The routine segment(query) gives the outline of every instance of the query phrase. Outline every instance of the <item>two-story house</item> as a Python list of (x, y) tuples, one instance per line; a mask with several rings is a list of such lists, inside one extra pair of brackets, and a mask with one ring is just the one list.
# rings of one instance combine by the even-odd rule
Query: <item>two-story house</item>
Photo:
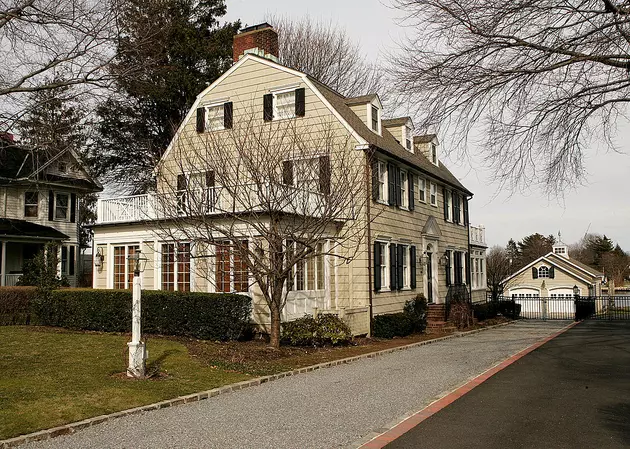
[[(218, 243), (212, 256), (202, 260), (195, 255), (194, 241), (177, 240), (178, 232), (164, 233), (169, 221), (160, 213), (159, 198), (167, 192), (179, 191), (194, 183), (209, 190), (201, 199), (210, 203), (204, 213), (219, 220), (224, 218), (215, 204), (223, 202), (215, 165), (202, 157), (205, 141), (220, 139), (244, 141), (245, 137), (235, 135), (238, 125), (247, 122), (258, 129), (276, 121), (290, 124), (303, 133), (316, 133), (321, 123), (327, 123), (332, 135), (344, 142), (338, 146), (353, 155), (342, 168), (314, 147), (310, 158), (292, 158), (290, 153), (277, 169), (287, 184), (297, 184), (320, 194), (331, 189), (331, 176), (323, 169), (356, 171), (366, 202), (336, 229), (366, 225), (365, 234), (354, 247), (340, 250), (353, 254), (336, 264), (329, 255), (299, 269), (290, 280), (283, 318), (291, 319), (317, 309), (342, 314), (357, 334), (368, 332), (371, 315), (399, 312), (407, 300), (422, 292), (433, 304), (443, 304), (453, 288), (470, 294), (469, 200), (473, 196), (443, 164), (440, 143), (436, 135), (417, 135), (410, 117), (383, 119), (385, 112), (377, 93), (348, 98), (327, 87), (312, 77), (277, 62), (277, 33), (268, 23), (242, 30), (234, 39), (234, 65), (199, 95), (157, 167), (158, 191), (146, 195), (98, 200), (98, 223), (94, 228), (94, 288), (130, 288), (132, 275), (127, 258), (140, 250), (148, 259), (142, 278), (143, 288), (153, 289), (248, 292), (254, 299), (256, 321), (264, 326), (269, 320), (255, 285), (246, 282), (247, 268)], [(243, 240), (255, 239), (254, 226), (243, 226)], [(260, 151), (265, 146), (253, 141), (251, 151)], [(335, 240), (334, 229), (329, 240)]]
[(102, 191), (102, 186), (90, 177), (77, 158), (71, 151), (62, 151), (52, 155), (37, 149), (28, 149), (16, 143), (12, 135), (6, 134), (0, 136), (0, 286), (14, 286), (22, 273), (22, 268), (25, 261), (34, 257), (49, 241), (58, 245), (59, 274), (66, 277), (72, 287), (77, 283), (79, 256), (79, 198), (81, 194)]

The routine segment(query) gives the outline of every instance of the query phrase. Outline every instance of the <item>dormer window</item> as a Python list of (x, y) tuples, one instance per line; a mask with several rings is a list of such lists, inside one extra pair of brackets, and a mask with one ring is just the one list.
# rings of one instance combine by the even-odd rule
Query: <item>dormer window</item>
[(413, 131), (412, 129), (408, 124), (405, 128), (406, 137), (405, 141), (405, 145), (408, 151), (412, 151), (413, 149)]
[(431, 160), (434, 165), (438, 165), (437, 146), (435, 143), (432, 143), (431, 146)]
[(378, 133), (379, 131), (379, 111), (377, 106), (373, 105), (371, 107), (371, 123), (372, 129), (373, 131)]

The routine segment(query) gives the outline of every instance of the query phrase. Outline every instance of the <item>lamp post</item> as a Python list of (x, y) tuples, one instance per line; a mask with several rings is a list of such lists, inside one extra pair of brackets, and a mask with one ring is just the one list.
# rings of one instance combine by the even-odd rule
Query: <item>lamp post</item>
[(140, 273), (143, 272), (147, 259), (143, 257), (139, 249), (133, 254), (128, 257), (129, 262), (133, 263), (134, 271), (132, 297), (132, 341), (128, 343), (129, 355), (129, 360), (127, 374), (130, 377), (144, 377), (146, 364), (147, 354), (145, 343), (141, 339), (141, 284)]
[(574, 298), (574, 302), (575, 308), (574, 306), (575, 314), (575, 321), (579, 321), (580, 317), (580, 315), (578, 311), (579, 304), (580, 290), (578, 286), (574, 284), (573, 290)]

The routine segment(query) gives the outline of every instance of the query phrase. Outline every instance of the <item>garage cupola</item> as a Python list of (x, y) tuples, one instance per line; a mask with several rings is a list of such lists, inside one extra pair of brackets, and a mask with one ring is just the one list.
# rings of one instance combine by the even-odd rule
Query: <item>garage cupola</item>
[(562, 241), (561, 237), (561, 233), (559, 231), (558, 235), (558, 239), (554, 245), (553, 246), (553, 253), (556, 255), (564, 257), (568, 259), (569, 257), (568, 250), (568, 246)]

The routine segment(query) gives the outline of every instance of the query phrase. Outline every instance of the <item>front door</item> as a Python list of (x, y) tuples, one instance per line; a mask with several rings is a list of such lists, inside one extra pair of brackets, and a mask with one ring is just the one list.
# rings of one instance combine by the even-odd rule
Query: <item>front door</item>
[(428, 252), (427, 253), (427, 298), (429, 303), (434, 303), (433, 294), (433, 288), (432, 257), (432, 253)]

